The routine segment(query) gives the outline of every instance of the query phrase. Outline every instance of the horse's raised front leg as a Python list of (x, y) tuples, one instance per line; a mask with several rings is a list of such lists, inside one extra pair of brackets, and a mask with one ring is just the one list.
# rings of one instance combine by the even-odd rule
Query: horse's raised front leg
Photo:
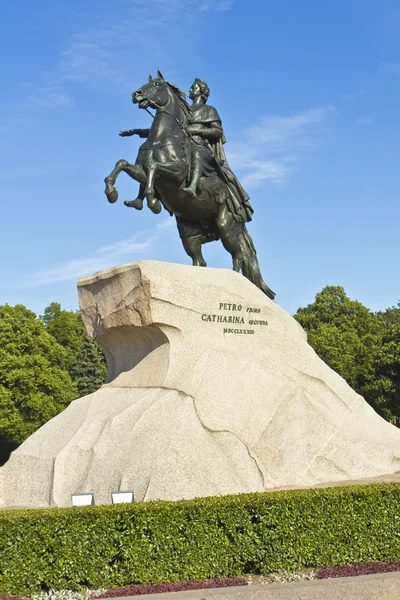
[(137, 198), (134, 200), (128, 201), (124, 201), (125, 206), (130, 207), (132, 207), (138, 210), (142, 210), (143, 206), (143, 201), (145, 197), (145, 189), (144, 185), (140, 184), (139, 191)]
[(124, 166), (122, 170), (133, 179), (137, 181), (143, 186), (146, 184), (147, 179), (146, 174), (143, 168), (140, 164), (136, 164), (134, 165), (130, 163), (126, 163), (128, 164)]
[(125, 166), (129, 164), (127, 160), (121, 159), (116, 164), (113, 170), (104, 180), (106, 185), (105, 192), (107, 198), (110, 203), (115, 203), (118, 198), (118, 192), (114, 186), (116, 179)]
[(148, 166), (147, 180), (144, 192), (147, 200), (148, 206), (155, 214), (159, 214), (162, 208), (160, 201), (155, 197), (154, 192), (154, 185), (155, 177), (159, 166), (159, 162), (151, 161), (149, 167)]
[(112, 172), (105, 178), (105, 182), (106, 186), (105, 193), (109, 202), (112, 203), (116, 202), (118, 198), (118, 193), (114, 185), (116, 180), (118, 176), (122, 171), (126, 172), (129, 176), (142, 184), (144, 184), (146, 180), (146, 176), (143, 168), (139, 165), (134, 165), (130, 163), (124, 159), (120, 159), (116, 164)]
[(163, 175), (178, 182), (183, 179), (182, 169), (182, 165), (175, 160), (170, 160), (166, 162), (159, 162), (152, 160), (148, 166), (147, 181), (145, 189), (145, 195), (147, 199), (149, 208), (155, 213), (158, 214), (161, 210), (161, 204), (154, 194), (154, 186), (156, 175)]

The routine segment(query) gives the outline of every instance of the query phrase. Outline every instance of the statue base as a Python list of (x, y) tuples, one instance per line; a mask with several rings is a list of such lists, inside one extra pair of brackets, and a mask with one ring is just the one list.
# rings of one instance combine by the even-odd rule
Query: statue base
[(81, 310), (87, 331), (103, 346), (109, 367), (109, 381), (95, 393), (78, 399), (24, 442), (0, 470), (0, 502), (5, 506), (70, 506), (72, 493), (93, 492), (96, 504), (110, 503), (112, 491), (133, 490), (135, 500), (177, 499), (329, 484), (335, 482), (373, 478), (400, 471), (400, 431), (377, 415), (372, 408), (317, 356), (307, 342), (305, 332), (294, 319), (240, 274), (226, 270), (194, 267), (151, 261), (143, 261), (110, 269), (82, 279), (78, 283)]

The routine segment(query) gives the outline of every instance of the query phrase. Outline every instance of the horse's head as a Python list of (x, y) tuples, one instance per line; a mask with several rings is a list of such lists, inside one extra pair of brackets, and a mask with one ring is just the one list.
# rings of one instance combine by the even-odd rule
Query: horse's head
[(133, 103), (138, 103), (139, 107), (145, 109), (149, 107), (153, 108), (157, 108), (161, 106), (165, 106), (168, 102), (170, 97), (170, 92), (168, 84), (159, 70), (158, 73), (158, 78), (154, 78), (150, 75), (147, 83), (131, 94)]

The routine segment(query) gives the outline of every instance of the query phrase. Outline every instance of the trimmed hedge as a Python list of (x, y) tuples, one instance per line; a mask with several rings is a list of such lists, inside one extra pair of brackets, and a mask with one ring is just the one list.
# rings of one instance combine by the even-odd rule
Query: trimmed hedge
[(269, 573), (274, 571), (382, 560), (400, 560), (400, 484), (380, 484), (375, 485), (247, 494), (171, 502), (164, 501), (81, 508), (0, 511), (0, 594), (24, 594), (50, 589), (108, 588), (140, 583), (170, 582), (217, 577), (235, 577), (248, 573)]

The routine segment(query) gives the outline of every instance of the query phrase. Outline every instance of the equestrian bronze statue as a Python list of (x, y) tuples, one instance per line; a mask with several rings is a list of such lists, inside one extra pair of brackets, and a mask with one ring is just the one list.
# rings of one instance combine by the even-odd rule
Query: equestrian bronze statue
[(204, 81), (196, 79), (190, 90), (191, 106), (187, 103), (185, 94), (174, 85), (164, 79), (163, 75), (158, 71), (158, 78), (149, 77), (148, 83), (132, 93), (132, 101), (142, 109), (155, 108), (155, 115), (150, 129), (133, 129), (120, 132), (121, 137), (137, 135), (147, 140), (140, 146), (135, 165), (123, 159), (119, 160), (111, 173), (105, 178), (106, 188), (105, 193), (110, 203), (115, 203), (119, 196), (115, 186), (116, 177), (123, 171), (140, 183), (138, 197), (134, 200), (125, 202), (126, 206), (141, 210), (145, 198), (150, 209), (157, 214), (164, 208), (176, 218), (178, 230), (185, 250), (195, 266), (207, 266), (201, 251), (202, 244), (219, 239), (233, 258), (233, 270), (240, 272), (273, 300), (275, 293), (263, 282), (254, 245), (246, 227), (246, 222), (251, 220), (253, 211), (247, 194), (229, 167), (223, 148), (225, 139), (220, 118), (215, 108), (207, 104), (209, 89)]

